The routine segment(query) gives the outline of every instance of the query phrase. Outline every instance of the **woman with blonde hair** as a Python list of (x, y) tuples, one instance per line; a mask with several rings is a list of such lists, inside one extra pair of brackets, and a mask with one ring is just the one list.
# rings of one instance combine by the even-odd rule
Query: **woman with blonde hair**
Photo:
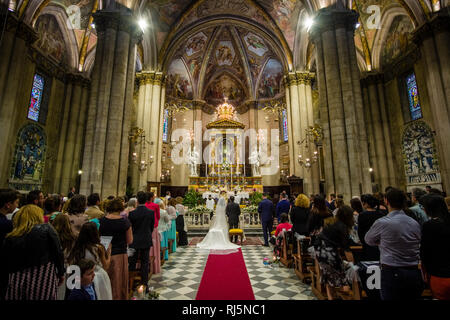
[(133, 237), (131, 224), (127, 218), (123, 218), (120, 214), (124, 209), (124, 205), (122, 199), (116, 198), (105, 203), (105, 207), (107, 215), (100, 219), (100, 225), (99, 232), (101, 236), (112, 236), (111, 247), (112, 245), (110, 263), (109, 268), (106, 268), (111, 282), (113, 300), (128, 300), (128, 263), (127, 246), (133, 242)]
[(305, 194), (299, 194), (296, 199), (294, 205), (291, 209), (290, 214), (290, 218), (293, 225), (292, 231), (300, 235), (307, 236), (308, 234), (308, 228), (307, 224), (310, 212), (309, 213), (310, 201)]
[(65, 271), (64, 264), (64, 256), (57, 233), (50, 224), (44, 224), (43, 217), (44, 213), (42, 209), (35, 205), (30, 204), (23, 207), (14, 215), (13, 222), (13, 231), (7, 235), (2, 248), (1, 255), (2, 269), (4, 273), (1, 276), (3, 280), (4, 275), (8, 278), (7, 283), (6, 300), (56, 300), (57, 296), (58, 286), (63, 284)]
[(159, 198), (155, 198), (155, 202), (160, 208), (160, 218), (158, 226), (158, 231), (160, 235), (161, 241), (161, 249), (166, 249), (164, 248), (168, 249), (164, 251), (164, 260), (168, 260), (169, 259), (168, 248), (168, 244), (169, 232), (171, 225), (170, 217), (167, 211), (164, 202)]

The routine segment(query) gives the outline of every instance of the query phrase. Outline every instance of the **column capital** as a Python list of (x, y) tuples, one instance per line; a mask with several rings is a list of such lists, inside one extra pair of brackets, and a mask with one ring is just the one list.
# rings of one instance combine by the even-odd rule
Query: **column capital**
[(158, 72), (156, 73), (155, 74), (153, 84), (156, 85), (164, 86), (165, 85), (165, 81), (166, 77), (162, 72)]
[(302, 84), (311, 85), (313, 80), (315, 79), (315, 74), (310, 72), (297, 72), (296, 75), (298, 82), (298, 84)]
[(450, 28), (450, 19), (448, 11), (440, 11), (435, 13), (431, 20), (423, 24), (414, 32), (413, 36), (413, 40), (417, 45), (421, 45), (423, 41), (437, 33), (447, 31), (445, 32), (449, 32)]
[(355, 10), (341, 9), (337, 9), (333, 7), (328, 7), (319, 10), (314, 18), (314, 24), (311, 28), (310, 35), (313, 40), (317, 40), (320, 35), (324, 32), (344, 28), (350, 31), (354, 31), (356, 25), (358, 21), (359, 15)]
[(385, 78), (383, 73), (366, 73), (364, 78), (362, 79), (361, 80), (361, 84), (366, 87), (370, 85), (376, 84), (380, 84), (384, 83), (384, 78)]
[(298, 84), (297, 74), (294, 72), (289, 72), (291, 73), (287, 73), (284, 77), (284, 81), (287, 87), (293, 86)]
[(152, 72), (144, 71), (142, 72), (136, 73), (136, 79), (138, 80), (139, 84), (140, 85), (153, 84), (153, 81), (155, 76), (155, 72)]

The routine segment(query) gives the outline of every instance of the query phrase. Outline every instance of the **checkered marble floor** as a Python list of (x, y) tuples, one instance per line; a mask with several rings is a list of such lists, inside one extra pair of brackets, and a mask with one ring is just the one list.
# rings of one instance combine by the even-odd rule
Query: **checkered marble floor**
[[(289, 269), (280, 265), (280, 268), (271, 268), (263, 265), (263, 257), (272, 257), (272, 248), (260, 246), (242, 246), (242, 251), (249, 276), (255, 296), (255, 300), (311, 300), (316, 299), (310, 290), (310, 286), (302, 283), (297, 277), (293, 269)], [(193, 246), (179, 247), (176, 252), (169, 255), (169, 259), (162, 267), (162, 272), (152, 276), (149, 282), (149, 287), (153, 287), (160, 295), (160, 300), (194, 300), (198, 290), (208, 255), (206, 252), (199, 251)]]

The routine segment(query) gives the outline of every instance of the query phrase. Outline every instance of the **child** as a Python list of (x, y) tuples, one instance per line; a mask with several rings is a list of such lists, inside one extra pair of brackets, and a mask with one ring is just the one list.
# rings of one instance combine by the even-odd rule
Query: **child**
[(73, 289), (69, 295), (68, 300), (97, 300), (97, 299), (93, 282), (95, 275), (94, 268), (95, 270), (95, 265), (94, 261), (85, 259), (81, 259), (78, 263), (80, 269), (81, 275), (80, 283), (81, 287), (80, 289)]

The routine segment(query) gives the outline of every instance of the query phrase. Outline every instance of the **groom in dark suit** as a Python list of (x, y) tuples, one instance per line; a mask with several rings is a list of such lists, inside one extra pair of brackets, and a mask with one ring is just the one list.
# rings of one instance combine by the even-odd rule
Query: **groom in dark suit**
[(147, 288), (148, 284), (149, 262), (149, 251), (152, 244), (152, 234), (155, 223), (155, 216), (154, 211), (149, 209), (145, 205), (147, 200), (147, 194), (141, 191), (137, 193), (138, 206), (135, 210), (130, 212), (128, 218), (131, 223), (133, 232), (133, 243), (129, 246), (136, 250), (135, 254), (129, 258), (129, 270), (133, 271), (136, 270), (136, 264), (139, 257), (141, 266), (140, 268), (142, 283)]
[[(226, 214), (228, 218), (229, 228), (231, 229), (238, 228), (239, 224), (239, 217), (241, 213), (240, 207), (239, 204), (235, 203), (234, 200), (234, 196), (231, 196), (229, 200), (230, 200), (226, 208)], [(234, 238), (236, 239), (232, 239), (232, 242), (237, 242), (238, 238), (237, 234)]]

